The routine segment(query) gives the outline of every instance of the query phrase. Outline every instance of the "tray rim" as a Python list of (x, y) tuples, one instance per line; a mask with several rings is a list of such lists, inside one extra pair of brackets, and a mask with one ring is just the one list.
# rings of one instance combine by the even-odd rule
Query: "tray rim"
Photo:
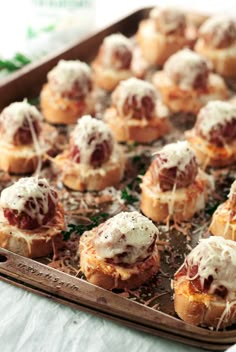
[[(78, 41), (40, 59), (36, 62), (34, 62), (13, 73), (0, 82), (0, 96), (10, 89), (15, 85), (17, 86), (21, 83), (22, 79), (35, 74), (41, 67), (50, 63), (52, 64), (77, 48), (85, 44), (90, 40), (98, 37), (107, 35), (107, 32), (113, 32), (114, 25), (121, 26), (121, 32), (122, 30), (122, 22), (136, 16), (141, 16), (148, 12), (153, 6), (141, 8), (131, 13), (112, 24), (107, 27), (105, 27), (99, 31), (95, 31), (84, 37), (78, 42)], [(146, 332), (153, 333), (150, 331), (159, 331), (158, 337), (161, 333), (167, 335), (162, 337), (172, 338), (174, 335), (180, 338), (184, 339), (183, 343), (200, 347), (199, 345), (191, 343), (191, 341), (198, 343), (204, 343), (206, 347), (201, 348), (211, 348), (215, 350), (222, 350), (228, 347), (232, 344), (236, 342), (236, 336), (235, 331), (225, 331), (221, 332), (211, 331), (204, 328), (198, 327), (188, 324), (177, 318), (172, 317), (162, 312), (155, 311), (159, 316), (168, 316), (168, 318), (181, 322), (181, 324), (187, 327), (191, 333), (197, 334), (197, 330), (207, 332), (214, 339), (219, 339), (217, 344), (208, 340), (201, 340), (193, 338), (189, 339), (184, 335), (179, 335), (172, 332), (151, 327), (146, 328)], [(47, 293), (42, 290), (33, 283), (31, 282), (32, 287), (29, 290), (26, 285), (28, 285), (27, 280), (23, 281), (16, 278), (13, 273), (8, 271), (6, 275), (5, 264), (9, 261), (3, 262), (0, 261), (0, 280), (12, 283), (13, 285), (22, 287), (45, 297), (52, 298), (64, 304), (70, 305), (68, 300), (67, 300), (62, 297), (58, 297), (53, 293)], [(109, 318), (123, 323), (130, 324), (130, 326), (144, 331), (141, 327), (145, 328), (145, 325), (122, 319), (117, 316), (115, 317), (107, 312), (99, 312), (92, 306), (84, 306), (80, 303), (74, 304), (74, 308), (85, 310), (95, 314)], [(34, 260), (17, 255), (2, 248), (0, 248), (0, 255), (12, 258), (16, 256), (28, 263), (30, 267), (34, 267), (35, 264), (40, 264), (48, 269), (52, 272), (61, 273), (60, 271), (49, 267)], [(74, 278), (84, 283), (90, 287), (91, 284), (85, 281), (67, 274), (63, 273), (64, 275), (68, 275), (69, 278)], [(100, 290), (105, 291), (112, 295), (116, 295), (113, 293), (96, 286)], [(154, 311), (153, 309), (149, 307), (145, 306), (145, 309)], [(142, 306), (144, 305), (134, 302), (136, 304)], [(181, 342), (175, 338), (174, 340)], [(129, 301), (128, 299), (124, 298), (125, 300)]]

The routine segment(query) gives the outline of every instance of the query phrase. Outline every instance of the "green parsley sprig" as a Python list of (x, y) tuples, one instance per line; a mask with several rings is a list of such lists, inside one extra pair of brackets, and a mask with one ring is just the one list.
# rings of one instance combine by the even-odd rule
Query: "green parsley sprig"
[(126, 187), (122, 190), (121, 197), (121, 199), (125, 200), (126, 204), (132, 204), (138, 201), (138, 198), (133, 195), (132, 194), (129, 189), (130, 188)]
[(30, 63), (31, 61), (30, 59), (23, 54), (21, 53), (16, 53), (14, 57), (12, 59), (4, 60), (0, 59), (0, 70), (6, 70), (10, 73), (15, 71)]
[(90, 218), (90, 222), (87, 224), (68, 224), (68, 230), (66, 231), (62, 231), (64, 241), (70, 240), (69, 239), (72, 234), (75, 234), (79, 236), (83, 234), (86, 231), (88, 231), (99, 225), (102, 222), (108, 218), (109, 214), (105, 213), (101, 213)]

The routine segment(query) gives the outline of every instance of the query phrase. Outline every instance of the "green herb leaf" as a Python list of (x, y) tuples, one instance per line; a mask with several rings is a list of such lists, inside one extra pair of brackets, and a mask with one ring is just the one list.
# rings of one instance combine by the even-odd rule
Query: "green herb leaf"
[(54, 24), (50, 24), (52, 25), (49, 25), (45, 27), (37, 29), (35, 29), (32, 27), (31, 26), (27, 28), (27, 37), (30, 39), (32, 39), (38, 36), (42, 33), (45, 33), (53, 31), (56, 27), (56, 25)]
[(132, 204), (137, 201), (138, 201), (138, 198), (131, 194), (131, 193), (127, 187), (123, 189), (122, 192), (121, 199), (126, 200), (124, 201), (128, 204)]
[(205, 212), (209, 215), (213, 215), (213, 214), (219, 205), (221, 203), (211, 204), (210, 206), (209, 203), (205, 209)]
[(28, 64), (32, 61), (30, 59), (23, 54), (21, 53), (16, 53), (14, 57), (12, 59), (6, 60), (0, 60), (0, 70), (6, 70), (9, 72), (13, 72), (21, 68), (27, 64)]
[(91, 222), (87, 224), (68, 224), (68, 230), (66, 231), (62, 231), (64, 241), (67, 241), (73, 233), (80, 236), (81, 235), (86, 231), (88, 231), (99, 225), (102, 222), (108, 218), (109, 214), (105, 213), (101, 213), (90, 218)]
[(37, 98), (32, 98), (28, 99), (28, 103), (32, 105), (39, 106), (40, 102), (39, 97), (35, 97)]

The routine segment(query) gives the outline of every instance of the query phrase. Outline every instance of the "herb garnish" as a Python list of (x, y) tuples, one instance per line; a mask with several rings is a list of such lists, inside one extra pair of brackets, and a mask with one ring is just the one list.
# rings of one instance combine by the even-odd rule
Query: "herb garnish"
[(28, 99), (28, 103), (32, 105), (39, 106), (40, 102), (40, 101), (39, 97), (34, 97), (36, 98), (30, 98)]
[(64, 241), (70, 240), (69, 239), (72, 234), (81, 235), (86, 231), (88, 231), (99, 225), (100, 223), (108, 218), (109, 214), (105, 213), (101, 213), (90, 218), (91, 223), (90, 221), (88, 224), (68, 224), (68, 230), (66, 231), (62, 231)]
[(30, 59), (23, 54), (21, 53), (16, 53), (14, 57), (13, 58), (8, 60), (4, 60), (0, 59), (0, 70), (6, 70), (9, 72), (13, 72), (17, 70), (30, 63), (31, 61)]
[(124, 201), (128, 204), (132, 204), (137, 201), (138, 201), (138, 198), (131, 194), (131, 193), (128, 188), (129, 187), (126, 187), (122, 190), (121, 199), (126, 200)]

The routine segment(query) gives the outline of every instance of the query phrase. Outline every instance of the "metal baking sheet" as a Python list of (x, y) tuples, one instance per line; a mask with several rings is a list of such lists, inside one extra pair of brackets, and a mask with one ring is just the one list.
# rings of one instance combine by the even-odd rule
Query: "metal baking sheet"
[[(54, 258), (43, 258), (38, 261), (22, 257), (0, 248), (0, 279), (7, 281), (76, 308), (83, 309), (153, 334), (207, 349), (223, 350), (231, 344), (236, 342), (235, 326), (220, 332), (192, 326), (180, 320), (176, 315), (174, 311), (171, 281), (174, 273), (183, 261), (186, 255), (196, 244), (199, 238), (209, 236), (207, 231), (211, 216), (217, 205), (226, 199), (230, 185), (235, 178), (235, 169), (206, 170), (214, 177), (216, 184), (216, 191), (211, 195), (206, 209), (198, 214), (189, 222), (160, 226), (160, 233), (159, 247), (161, 254), (161, 270), (150, 282), (142, 286), (137, 290), (130, 290), (109, 292), (86, 282), (84, 277), (80, 270), (76, 252), (80, 236), (73, 231), (75, 228), (80, 233), (84, 230), (96, 225), (123, 210), (130, 210), (139, 209), (139, 203), (140, 191), (139, 187), (140, 179), (150, 163), (153, 153), (167, 143), (183, 139), (185, 130), (193, 127), (195, 116), (183, 114), (177, 114), (171, 117), (172, 127), (171, 133), (157, 142), (145, 146), (135, 143), (122, 146), (129, 160), (124, 180), (117, 188), (112, 187), (100, 192), (83, 193), (70, 191), (64, 187), (53, 163), (42, 170), (42, 176), (47, 177), (59, 192), (60, 199), (66, 211), (66, 220), (72, 235), (65, 234), (65, 248)], [(37, 63), (33, 64), (10, 76), (5, 82), (0, 84), (0, 109), (13, 101), (38, 96), (42, 85), (46, 80), (46, 74), (56, 64), (59, 59), (78, 59), (90, 62), (96, 53), (103, 38), (109, 34), (116, 32), (121, 32), (128, 36), (132, 36), (136, 32), (139, 21), (148, 15), (150, 8), (145, 8), (138, 11), (111, 26), (83, 41)], [(109, 95), (101, 91), (97, 93), (100, 101), (98, 114), (102, 114), (110, 99)], [(17, 176), (12, 177), (2, 172), (0, 176), (0, 190), (16, 180)], [(60, 133), (62, 150), (66, 144), (67, 128), (58, 126)]]

